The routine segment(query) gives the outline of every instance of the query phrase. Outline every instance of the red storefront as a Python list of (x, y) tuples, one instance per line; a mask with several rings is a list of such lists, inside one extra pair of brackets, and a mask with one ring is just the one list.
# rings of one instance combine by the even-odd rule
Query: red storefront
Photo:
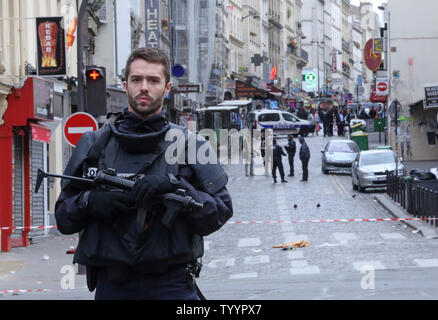
[(28, 229), (31, 226), (44, 224), (44, 196), (42, 190), (40, 194), (33, 194), (37, 168), (42, 167), (46, 161), (46, 145), (50, 140), (51, 130), (44, 126), (42, 121), (48, 121), (53, 120), (53, 108), (54, 86), (52, 82), (37, 78), (30, 77), (25, 80), (24, 85), (20, 88), (13, 88), (9, 96), (7, 109), (3, 117), (5, 123), (0, 126), (0, 148), (2, 155), (0, 159), (0, 175), (1, 179), (0, 190), (1, 209), (0, 214), (0, 227), (1, 251), (9, 251), (12, 247), (25, 246), (29, 245), (29, 234), (36, 231)]

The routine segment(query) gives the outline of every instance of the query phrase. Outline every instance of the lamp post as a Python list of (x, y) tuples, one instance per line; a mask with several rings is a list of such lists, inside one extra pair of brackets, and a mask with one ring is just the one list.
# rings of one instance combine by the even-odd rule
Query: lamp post
[[(387, 4), (383, 4), (378, 7), (378, 9), (384, 11), (384, 19), (386, 13), (387, 23), (385, 35), (386, 50), (385, 51), (385, 61), (387, 70), (388, 82), (388, 90), (387, 101), (386, 103), (387, 107), (385, 111), (386, 124), (385, 141), (386, 145), (386, 136), (388, 135), (389, 144), (391, 145), (391, 137), (390, 132), (391, 126), (390, 119), (388, 115), (389, 104), (388, 104), (391, 93), (391, 77), (390, 54), (390, 13), (387, 9)], [(397, 128), (396, 125), (395, 130), (395, 134), (396, 138), (395, 145), (396, 153), (398, 154)], [(397, 118), (395, 123), (397, 124)]]
[(87, 12), (88, 0), (82, 0), (78, 14), (77, 42), (77, 75), (78, 85), (77, 89), (78, 93), (78, 111), (84, 112), (86, 111), (85, 98), (84, 81), (83, 72), (84, 68), (83, 59), (83, 41), (84, 43), (83, 37), (85, 36), (83, 32), (84, 26), (84, 16)]
[(251, 16), (255, 19), (258, 20), (260, 19), (260, 15), (255, 12), (251, 12), (250, 10), (249, 14), (241, 18), (241, 22), (242, 21), (247, 18)]
[(322, 45), (326, 44), (324, 40), (320, 41), (318, 40), (316, 41), (312, 40), (311, 42), (312, 44), (316, 43), (317, 47), (317, 58), (316, 56), (317, 62), (317, 77), (318, 93), (318, 97), (320, 94), (320, 70), (319, 47), (320, 43)]

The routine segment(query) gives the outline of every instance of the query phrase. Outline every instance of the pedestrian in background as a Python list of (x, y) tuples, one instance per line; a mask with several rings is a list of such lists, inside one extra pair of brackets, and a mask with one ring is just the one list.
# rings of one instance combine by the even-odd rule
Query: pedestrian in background
[(328, 134), (329, 126), (329, 117), (327, 107), (324, 106), (321, 111), (321, 113), (320, 118), (323, 124), (323, 135), (325, 138)]
[(300, 159), (302, 163), (302, 169), (303, 173), (302, 180), (299, 181), (308, 181), (308, 165), (310, 158), (310, 151), (308, 146), (306, 142), (305, 141), (304, 137), (300, 136), (299, 141), (301, 145), (299, 155)]
[(314, 112), (315, 124), (315, 128), (316, 136), (318, 136), (320, 129), (320, 119), (319, 114), (318, 112)]
[(327, 112), (327, 118), (328, 128), (327, 133), (329, 137), (333, 136), (334, 118), (334, 114), (333, 107), (329, 107), (328, 111)]
[(263, 159), (263, 163), (265, 166), (265, 147), (266, 149), (265, 133), (263, 129), (261, 132), (261, 138), (260, 136), (261, 142), (260, 147), (261, 155)]
[(377, 118), (377, 111), (374, 106), (372, 106), (369, 112), (369, 117), (374, 119)]
[(316, 110), (312, 110), (309, 114), (308, 120), (310, 121), (315, 129), (313, 133), (312, 131), (312, 136), (316, 135), (314, 134), (318, 135), (317, 126), (318, 125), (317, 120), (317, 116), (318, 118), (318, 123), (319, 121), (319, 117), (317, 112), (314, 111)]
[(339, 111), (336, 110), (335, 116), (337, 128), (338, 128), (338, 136), (344, 136), (344, 129), (345, 121), (344, 112), (343, 110)]
[(296, 115), (299, 118), (304, 120), (308, 120), (308, 117), (306, 112), (304, 108), (302, 107), (300, 107)]
[(273, 161), (272, 176), (274, 180), (274, 183), (277, 183), (276, 176), (276, 170), (278, 167), (280, 173), (281, 181), (282, 183), (286, 183), (288, 181), (284, 179), (285, 177), (284, 170), (282, 162), (282, 156), (287, 156), (281, 146), (277, 144), (277, 140), (273, 138), (273, 153), (272, 151), (273, 157)]
[[(348, 127), (348, 133), (352, 132), (351, 131), (351, 127), (350, 124), (351, 120), (355, 118), (356, 117), (355, 113), (350, 109), (352, 108), (348, 108), (346, 114), (345, 118), (346, 124), (347, 129)], [(344, 127), (345, 129), (345, 126)]]
[(296, 151), (296, 143), (293, 138), (293, 135), (288, 135), (288, 142), (285, 147), (286, 151), (287, 151), (289, 164), (290, 170), (290, 172), (288, 176), (294, 176), (294, 158)]

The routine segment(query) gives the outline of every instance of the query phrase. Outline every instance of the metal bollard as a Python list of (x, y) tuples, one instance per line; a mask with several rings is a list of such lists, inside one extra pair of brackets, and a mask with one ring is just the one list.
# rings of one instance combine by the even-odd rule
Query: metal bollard
[(414, 183), (413, 182), (411, 190), (412, 198), (411, 197), (412, 203), (412, 213), (416, 218), (417, 214), (417, 203), (418, 192), (417, 185)]
[(400, 191), (401, 201), (400, 203), (403, 208), (406, 209), (406, 184), (404, 180), (402, 178), (401, 180), (400, 187), (401, 185)]
[(423, 219), (425, 216), (425, 188), (424, 186), (420, 186), (420, 203), (419, 201), (420, 209), (420, 215)]
[(401, 189), (400, 177), (396, 177), (396, 198), (397, 196), (396, 201), (399, 203), (401, 203), (400, 191)]
[(411, 214), (413, 213), (412, 206), (412, 200), (413, 202), (412, 195), (412, 183), (411, 181), (407, 181), (405, 182), (406, 190), (406, 208), (407, 212)]
[(430, 200), (430, 192), (431, 190), (429, 188), (425, 187), (424, 192), (424, 208), (425, 216), (426, 220), (424, 220), (428, 223), (430, 223), (430, 204), (429, 206)]

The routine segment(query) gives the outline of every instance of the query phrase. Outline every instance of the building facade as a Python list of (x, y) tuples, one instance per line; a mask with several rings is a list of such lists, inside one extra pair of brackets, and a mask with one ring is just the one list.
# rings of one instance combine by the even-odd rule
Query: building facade
[(438, 156), (437, 142), (438, 126), (437, 112), (438, 104), (427, 106), (425, 87), (432, 86), (438, 87), (438, 70), (435, 53), (438, 49), (438, 25), (429, 23), (435, 18), (438, 7), (438, 3), (431, 0), (406, 1), (402, 3), (393, 0), (389, 0), (385, 9), (385, 21), (387, 25), (388, 50), (389, 54), (386, 75), (389, 79), (390, 87), (388, 102), (392, 102), (397, 99), (402, 107), (396, 123), (394, 112), (388, 112), (390, 143), (400, 156), (407, 160), (436, 160)]
[(70, 155), (70, 149), (62, 138), (62, 119), (70, 113), (69, 109), (72, 86), (68, 79), (76, 76), (75, 63), (69, 63), (76, 59), (75, 42), (66, 48), (65, 55), (56, 60), (57, 66), (66, 60), (65, 76), (37, 76), (37, 34), (36, 17), (62, 17), (58, 31), (68, 33), (69, 27), (74, 20), (77, 9), (72, 1), (46, 1), (42, 2), (1, 0), (0, 5), (0, 127), (0, 146), (2, 150), (0, 169), (2, 179), (0, 225), (5, 228), (1, 235), (1, 251), (7, 251), (16, 246), (28, 245), (32, 237), (44, 236), (48, 229), (30, 230), (24, 227), (49, 225), (55, 197), (59, 192), (59, 183), (46, 180), (38, 193), (33, 192), (35, 186), (38, 169), (62, 172), (65, 161)]

